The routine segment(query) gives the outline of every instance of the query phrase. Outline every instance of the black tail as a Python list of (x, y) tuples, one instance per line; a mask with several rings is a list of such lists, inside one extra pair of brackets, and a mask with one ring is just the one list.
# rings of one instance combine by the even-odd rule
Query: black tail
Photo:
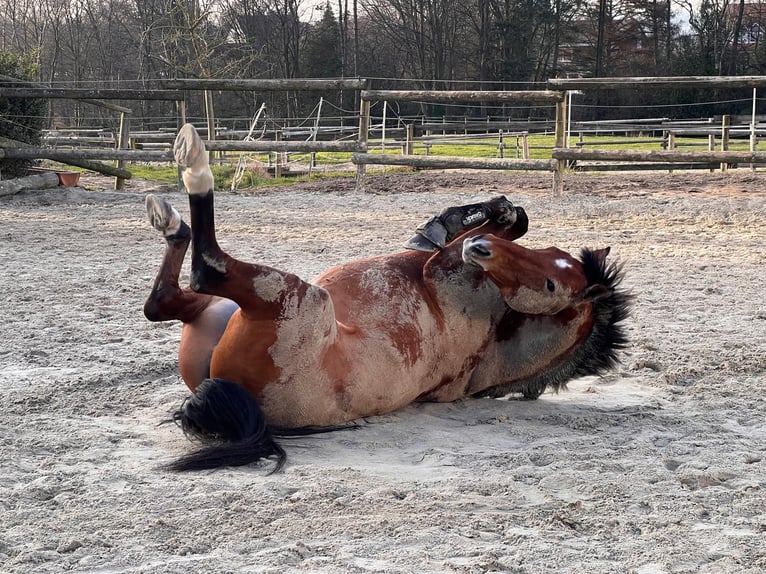
[(173, 420), (182, 428), (186, 435), (211, 444), (195, 452), (188, 454), (169, 464), (166, 468), (176, 471), (188, 471), (212, 469), (227, 466), (243, 466), (274, 455), (277, 462), (272, 472), (280, 471), (286, 459), (285, 451), (274, 441), (264, 415), (254, 397), (241, 386), (231, 381), (220, 379), (206, 379), (173, 415)]

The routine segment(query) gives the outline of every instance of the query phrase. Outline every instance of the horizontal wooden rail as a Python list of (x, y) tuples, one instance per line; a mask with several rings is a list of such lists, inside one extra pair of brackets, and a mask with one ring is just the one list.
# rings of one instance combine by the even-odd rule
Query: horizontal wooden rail
[(175, 160), (170, 150), (164, 151), (131, 150), (125, 149), (71, 149), (31, 148), (0, 148), (0, 158), (19, 159), (48, 159), (56, 161), (68, 162), (68, 160), (101, 160), (112, 161), (117, 160), (170, 162)]
[(683, 163), (688, 162), (766, 164), (766, 152), (734, 151), (715, 151), (699, 152), (695, 151), (687, 152), (671, 150), (653, 150), (649, 151), (637, 150), (609, 150), (587, 149), (555, 148), (552, 152), (552, 158), (559, 160), (610, 161)]
[(42, 88), (31, 87), (13, 88), (0, 86), (0, 96), (8, 97), (29, 98), (68, 99), (85, 100), (83, 99), (108, 100), (112, 99), (121, 100), (173, 100), (177, 101), (185, 99), (182, 91), (159, 90), (103, 89), (52, 88)]
[(574, 143), (578, 148), (593, 145), (604, 146), (636, 144), (655, 143), (662, 143), (667, 141), (666, 138), (641, 138), (643, 139), (627, 140), (597, 140), (593, 142), (582, 141), (578, 141)]
[(549, 160), (524, 160), (497, 158), (471, 158), (456, 156), (433, 156), (354, 153), (351, 157), (353, 164), (396, 165), (424, 168), (459, 169), (485, 169), (553, 171), (556, 163)]
[(357, 90), (366, 88), (369, 80), (361, 79), (289, 79), (176, 79), (163, 81), (162, 85), (169, 89), (184, 90), (201, 90), (284, 91), (288, 90), (301, 91), (350, 90)]
[(636, 163), (603, 163), (581, 164), (573, 167), (574, 170), (580, 172), (609, 172), (632, 171), (682, 171), (706, 169), (707, 170), (714, 170), (721, 167), (721, 163), (716, 162), (712, 163), (666, 163), (638, 162)]
[(678, 89), (689, 88), (766, 88), (766, 76), (679, 76), (677, 77), (613, 77), (591, 78), (559, 78), (549, 79), (546, 84), (550, 89), (565, 90), (595, 90), (637, 88), (647, 88), (651, 89), (662, 88)]
[[(33, 88), (44, 88), (48, 87), (38, 83), (23, 80), (0, 74), (0, 86), (6, 84), (12, 88), (18, 87)], [(133, 110), (110, 102), (106, 102), (98, 100), (92, 100), (86, 99), (81, 101), (89, 104), (127, 114), (132, 114)]]
[[(0, 148), (0, 158), (19, 159), (48, 159), (62, 161), (79, 159), (173, 162), (174, 158), (171, 150), (114, 149), (102, 149), (92, 148), (70, 149), (38, 148), (33, 147), (17, 148)], [(357, 141), (339, 142), (271, 142), (267, 141), (247, 142), (225, 141), (206, 141), (205, 146), (210, 151), (242, 151), (313, 152), (317, 151), (334, 152), (347, 152), (364, 151), (364, 145)]]
[(362, 99), (368, 101), (384, 100), (391, 101), (423, 101), (439, 103), (470, 102), (506, 102), (545, 103), (554, 104), (564, 100), (564, 92), (543, 90), (537, 91), (461, 91), (455, 90), (451, 91), (405, 90), (364, 90), (361, 94)]
[(11, 195), (22, 191), (31, 189), (36, 190), (47, 189), (55, 187), (59, 185), (59, 176), (55, 173), (40, 173), (34, 174), (24, 177), (19, 177), (3, 181), (0, 181), (0, 196)]
[(246, 141), (231, 141), (217, 140), (215, 141), (205, 141), (206, 148), (211, 151), (261, 151), (266, 152), (270, 151), (285, 152), (356, 152), (365, 150), (364, 144), (356, 140), (348, 141)]

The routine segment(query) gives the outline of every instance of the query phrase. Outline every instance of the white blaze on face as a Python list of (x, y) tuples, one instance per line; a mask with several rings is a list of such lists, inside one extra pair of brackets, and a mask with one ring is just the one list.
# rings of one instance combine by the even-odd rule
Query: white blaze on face
[(555, 260), (555, 265), (560, 268), (563, 269), (568, 269), (572, 268), (572, 265), (568, 260), (561, 258)]

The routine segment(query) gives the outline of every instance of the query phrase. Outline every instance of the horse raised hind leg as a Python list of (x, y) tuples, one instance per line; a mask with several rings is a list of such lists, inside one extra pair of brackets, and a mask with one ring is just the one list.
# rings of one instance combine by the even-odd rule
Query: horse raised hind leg
[(180, 288), (179, 277), (185, 256), (191, 240), (191, 230), (178, 213), (165, 199), (149, 194), (145, 201), (148, 219), (153, 228), (161, 233), (166, 242), (165, 252), (151, 291), (144, 305), (144, 315), (152, 322), (177, 320), (183, 323), (179, 352), (179, 370), (187, 386), (193, 391), (209, 376), (210, 362), (214, 349), (225, 329), (232, 314), (237, 308), (236, 303), (223, 298), (196, 292), (188, 288)]
[[(174, 148), (177, 164), (184, 168), (182, 177), (189, 196), (192, 231), (192, 251), (191, 292), (181, 291), (192, 300), (197, 296), (208, 301), (211, 307), (223, 301), (236, 305), (215, 340), (209, 368), (217, 377), (204, 380), (174, 416), (186, 433), (219, 443), (183, 457), (170, 465), (172, 470), (193, 470), (248, 464), (270, 456), (277, 456), (277, 469), (284, 463), (285, 453), (272, 439), (271, 430), (255, 398), (268, 383), (278, 379), (283, 365), (276, 364), (268, 352), (278, 341), (286, 356), (310, 362), (318, 359), (311, 351), (322, 340), (333, 337), (336, 325), (329, 296), (324, 290), (303, 281), (297, 276), (264, 266), (239, 261), (221, 250), (215, 237), (213, 181), (203, 143), (192, 126), (186, 125), (179, 132)], [(281, 434), (302, 434), (316, 429), (295, 429)], [(259, 381), (256, 385), (245, 387), (242, 380)], [(176, 261), (171, 258), (166, 267), (171, 270)]]
[[(209, 378), (210, 364), (213, 352), (231, 317), (238, 307), (232, 300), (179, 287), (179, 275), (191, 238), (191, 230), (172, 206), (164, 199), (149, 194), (146, 199), (146, 207), (149, 223), (167, 240), (161, 266), (144, 306), (144, 313), (150, 321), (180, 320), (183, 324), (179, 352), (179, 370), (187, 386), (194, 392), (174, 414), (173, 418), (187, 435), (212, 441), (212, 445), (183, 457), (168, 465), (168, 469), (180, 471), (208, 469), (226, 465), (243, 465), (274, 454), (277, 458), (276, 471), (285, 461), (285, 453), (271, 438), (260, 410), (250, 395), (238, 385), (228, 381)], [(222, 450), (215, 443), (220, 441), (227, 442), (227, 448)]]

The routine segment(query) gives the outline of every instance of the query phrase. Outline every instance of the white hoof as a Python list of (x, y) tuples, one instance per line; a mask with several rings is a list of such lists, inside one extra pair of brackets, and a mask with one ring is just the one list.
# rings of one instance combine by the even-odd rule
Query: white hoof
[(160, 232), (166, 237), (176, 234), (180, 229), (182, 220), (180, 215), (176, 209), (171, 206), (169, 202), (152, 194), (148, 194), (145, 199), (145, 203), (148, 219), (153, 228)]
[(173, 146), (173, 151), (176, 162), (181, 168), (193, 167), (201, 161), (207, 163), (204, 144), (201, 138), (192, 124), (188, 123), (182, 126), (179, 130)]
[(184, 169), (182, 176), (187, 191), (191, 194), (205, 194), (213, 190), (214, 180), (209, 165), (207, 153), (203, 142), (193, 125), (186, 123), (178, 132), (173, 148), (174, 156), (177, 164)]

